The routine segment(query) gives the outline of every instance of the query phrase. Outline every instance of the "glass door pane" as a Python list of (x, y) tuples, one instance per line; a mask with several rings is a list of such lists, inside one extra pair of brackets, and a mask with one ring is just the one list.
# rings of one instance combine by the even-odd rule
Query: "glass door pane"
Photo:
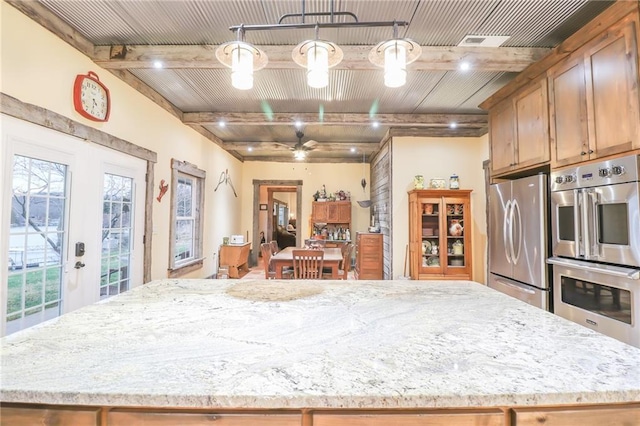
[(428, 273), (432, 273), (437, 272), (433, 269), (441, 267), (440, 254), (440, 205), (439, 200), (424, 200), (421, 202), (422, 222), (422, 249), (422, 267)]
[(464, 204), (460, 203), (446, 203), (447, 225), (447, 267), (465, 267), (464, 244), (464, 237), (463, 233), (464, 225)]
[(8, 262), (8, 288), (6, 306), (6, 334), (14, 332), (60, 315), (62, 299), (63, 259), (65, 235), (67, 192), (67, 165), (16, 155), (13, 162), (12, 177), (12, 191)]
[(102, 243), (100, 285), (100, 295), (101, 299), (129, 290), (130, 286), (130, 276), (133, 227), (133, 179), (113, 174), (105, 173), (103, 185), (103, 220), (101, 237)]

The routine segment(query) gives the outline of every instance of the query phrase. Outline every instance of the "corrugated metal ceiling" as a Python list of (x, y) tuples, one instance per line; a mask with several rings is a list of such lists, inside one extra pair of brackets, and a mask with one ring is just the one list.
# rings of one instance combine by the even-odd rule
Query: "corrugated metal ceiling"
[[(267, 68), (255, 73), (254, 88), (248, 92), (231, 89), (229, 70), (218, 68), (162, 69), (130, 69), (133, 74), (183, 112), (309, 112), (374, 114), (379, 113), (424, 113), (473, 114), (484, 113), (476, 106), (517, 75), (512, 72), (472, 71), (466, 74), (456, 71), (413, 71), (410, 66), (406, 85), (399, 89), (388, 89), (383, 84), (381, 70), (334, 69), (330, 71), (330, 85), (324, 89), (312, 89), (305, 83), (305, 69), (294, 67), (289, 69)], [(345, 0), (305, 0), (305, 12), (352, 12), (362, 21), (406, 20), (410, 25), (399, 29), (399, 35), (411, 38), (424, 46), (456, 46), (467, 34), (511, 36), (504, 45), (515, 47), (553, 47), (609, 6), (613, 2), (592, 0)], [(155, 1), (107, 0), (86, 1), (40, 0), (42, 4), (76, 29), (94, 45), (184, 45), (221, 44), (237, 37), (227, 28), (241, 24), (276, 24), (283, 14), (301, 14), (303, 0), (238, 0), (234, 1), (208, 0)], [(293, 129), (287, 126), (230, 126), (223, 130), (212, 124), (204, 127), (224, 141), (292, 141)], [(342, 46), (373, 45), (392, 36), (391, 27), (321, 29), (320, 38), (330, 40)], [(314, 126), (309, 129), (316, 133), (310, 137), (319, 141), (357, 141), (379, 142), (387, 127), (374, 130), (353, 126)], [(257, 45), (294, 45), (315, 35), (313, 29), (295, 30), (247, 31), (246, 40)], [(331, 18), (306, 16), (306, 22), (328, 22)], [(334, 16), (334, 22), (352, 21), (350, 16)], [(283, 21), (287, 23), (301, 22), (300, 16)]]

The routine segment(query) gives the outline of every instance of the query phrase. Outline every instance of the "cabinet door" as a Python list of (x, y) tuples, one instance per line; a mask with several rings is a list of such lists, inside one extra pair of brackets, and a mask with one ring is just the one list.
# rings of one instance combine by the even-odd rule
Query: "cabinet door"
[(139, 412), (127, 410), (111, 410), (108, 414), (108, 426), (115, 426), (145, 425), (164, 426), (173, 426), (177, 425), (186, 426), (208, 426), (213, 424), (217, 426), (300, 426), (302, 417), (298, 414), (230, 414), (206, 413), (164, 412), (160, 413), (156, 412)]
[(595, 152), (594, 158), (623, 152), (640, 147), (640, 126), (638, 82), (638, 50), (635, 37), (634, 22), (627, 18), (618, 25), (612, 27), (598, 39), (592, 47), (588, 48), (586, 64), (588, 110), (590, 122), (590, 146)]
[(514, 410), (515, 425), (520, 426), (536, 426), (540, 425), (551, 426), (589, 426), (616, 425), (635, 425), (640, 424), (640, 405), (627, 405), (629, 406), (607, 407), (577, 407), (573, 408), (569, 407), (563, 408), (518, 408)]
[(588, 159), (589, 151), (588, 143), (587, 108), (584, 60), (584, 54), (580, 52), (549, 71), (550, 123), (550, 133), (553, 165), (557, 167), (580, 162)]
[(67, 408), (37, 408), (2, 406), (2, 415), (0, 418), (0, 425), (54, 425), (94, 426), (98, 425), (99, 409), (79, 409), (71, 407)]
[(437, 426), (441, 425), (454, 426), (503, 426), (505, 423), (505, 415), (497, 409), (490, 412), (456, 411), (453, 410), (437, 412), (437, 411), (422, 413), (405, 413), (399, 414), (395, 413), (357, 414), (359, 413), (337, 414), (325, 414), (319, 413), (313, 415), (313, 426), (388, 426), (392, 425), (399, 426)]
[(339, 204), (338, 211), (338, 221), (341, 223), (350, 223), (351, 219), (351, 203), (349, 202), (344, 202)]
[(501, 102), (489, 112), (489, 117), (491, 160), (491, 164), (492, 174), (499, 174), (510, 170), (514, 164), (515, 136), (515, 112), (513, 100), (510, 98)]
[(458, 276), (462, 279), (469, 279), (471, 275), (471, 255), (470, 228), (471, 224), (470, 217), (469, 205), (466, 199), (462, 198), (445, 198), (443, 203), (446, 216), (446, 236), (444, 239), (443, 257), (444, 273), (448, 276)]
[(547, 82), (546, 78), (542, 78), (526, 89), (516, 97), (515, 101), (516, 115), (516, 145), (515, 162), (518, 168), (526, 167), (532, 165), (548, 162), (550, 159), (549, 136), (548, 106)]
[(327, 222), (328, 215), (328, 211), (327, 202), (313, 202), (312, 207), (312, 222)]

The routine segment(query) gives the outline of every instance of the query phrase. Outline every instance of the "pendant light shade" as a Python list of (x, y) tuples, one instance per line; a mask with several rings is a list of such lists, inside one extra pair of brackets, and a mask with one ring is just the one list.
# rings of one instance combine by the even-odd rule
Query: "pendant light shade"
[(253, 55), (251, 51), (240, 43), (236, 43), (236, 47), (233, 48), (231, 54), (232, 59), (231, 74), (233, 87), (242, 90), (247, 90), (253, 88)]
[[(261, 50), (250, 44), (240, 40), (221, 44), (215, 53), (217, 59), (223, 64), (231, 69), (232, 86), (240, 90), (247, 90), (253, 88), (253, 72), (265, 67), (268, 61), (266, 54)], [(238, 34), (239, 39), (241, 39), (243, 33), (239, 29)]]
[(385, 60), (384, 65), (384, 83), (386, 87), (394, 88), (403, 86), (406, 82), (406, 49), (404, 45), (400, 43), (394, 42), (386, 47), (384, 51)]
[(328, 70), (342, 61), (343, 57), (342, 49), (333, 43), (320, 40), (308, 40), (299, 44), (294, 50), (292, 54), (293, 61), (299, 65), (307, 69), (307, 82), (310, 87), (317, 88), (322, 88), (327, 86), (329, 81), (328, 76)]
[(387, 87), (394, 88), (403, 86), (406, 82), (406, 65), (412, 63), (421, 55), (422, 51), (421, 46), (409, 39), (403, 39), (397, 38), (397, 26), (394, 26), (394, 38), (390, 40), (384, 41), (375, 46), (369, 53), (369, 59), (373, 64), (384, 68), (384, 82)]

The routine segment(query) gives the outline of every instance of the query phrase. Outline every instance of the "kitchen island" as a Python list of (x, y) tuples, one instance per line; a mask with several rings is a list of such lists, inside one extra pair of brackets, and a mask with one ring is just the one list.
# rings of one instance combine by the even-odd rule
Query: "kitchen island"
[(1, 339), (0, 400), (2, 404), (1, 424), (30, 424), (29, 420), (52, 418), (74, 425), (204, 424), (216, 418), (220, 425), (467, 425), (534, 425), (544, 418), (546, 426), (557, 424), (595, 425), (598, 418), (640, 423), (640, 350), (536, 308), (477, 283), (465, 281), (370, 281), (160, 280), (148, 284)]

